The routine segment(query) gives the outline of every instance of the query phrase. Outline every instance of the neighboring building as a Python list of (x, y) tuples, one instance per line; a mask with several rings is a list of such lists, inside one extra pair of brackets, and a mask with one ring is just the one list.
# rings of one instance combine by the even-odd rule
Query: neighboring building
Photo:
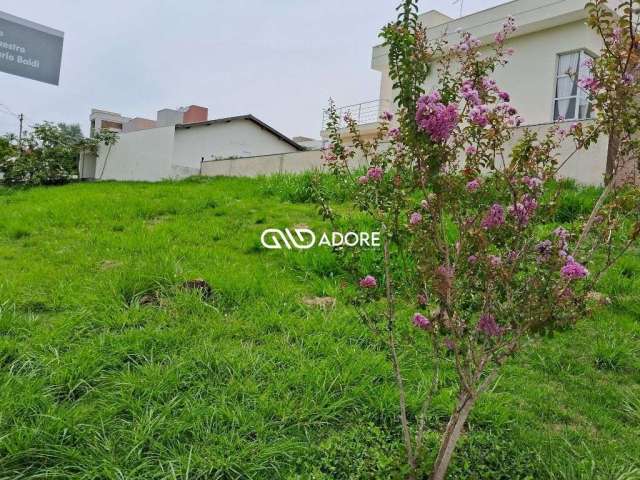
[(251, 115), (208, 120), (208, 111), (205, 107), (192, 106), (175, 110), (165, 109), (158, 112), (156, 120), (125, 117), (113, 112), (93, 109), (90, 117), (92, 134), (99, 129), (109, 129), (120, 133), (117, 143), (111, 147), (102, 146), (97, 157), (85, 155), (80, 160), (80, 177), (86, 179), (102, 179), (155, 181), (182, 178), (200, 173), (202, 162), (207, 161), (234, 158), (251, 157), (303, 151), (304, 147), (283, 135), (268, 125)]
[[(587, 121), (593, 113), (585, 92), (577, 85), (578, 76), (585, 74), (581, 66), (585, 58), (595, 56), (601, 49), (601, 39), (586, 24), (585, 0), (516, 0), (460, 18), (454, 19), (434, 10), (421, 15), (420, 20), (427, 29), (428, 36), (433, 39), (445, 36), (451, 45), (457, 43), (461, 31), (468, 31), (488, 48), (494, 41), (494, 34), (499, 31), (509, 15), (515, 18), (519, 30), (506, 41), (506, 46), (516, 50), (508, 65), (497, 68), (493, 76), (500, 87), (511, 95), (511, 102), (519, 111), (525, 122), (522, 126), (541, 131), (562, 117), (568, 122)], [(395, 110), (392, 100), (395, 96), (389, 72), (387, 47), (381, 45), (373, 47), (372, 68), (381, 73), (379, 99), (338, 109), (341, 117), (348, 112), (360, 125), (365, 136), (373, 133), (379, 124), (377, 119), (384, 110)], [(584, 183), (597, 184), (602, 182), (606, 163), (607, 139), (604, 138), (587, 152), (581, 152), (570, 160), (560, 173)], [(432, 90), (437, 83), (437, 68), (433, 68), (425, 86), (426, 91)], [(569, 69), (579, 75), (566, 75)], [(344, 137), (348, 142), (349, 134), (344, 130)], [(564, 150), (571, 151), (571, 145), (566, 145)], [(326, 131), (321, 134), (326, 139)]]
[(297, 136), (292, 138), (296, 143), (302, 146), (308, 150), (319, 150), (323, 148), (325, 142), (322, 140), (313, 139), (308, 137), (301, 136)]
[(117, 113), (103, 110), (92, 109), (90, 116), (90, 136), (93, 136), (96, 131), (99, 131), (104, 129), (116, 132), (122, 132), (124, 129), (124, 125), (132, 119), (123, 116)]

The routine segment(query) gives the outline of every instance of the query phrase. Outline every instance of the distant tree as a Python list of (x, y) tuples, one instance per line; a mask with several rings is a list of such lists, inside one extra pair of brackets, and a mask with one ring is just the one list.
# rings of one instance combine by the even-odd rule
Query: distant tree
[(75, 144), (81, 143), (85, 138), (83, 133), (79, 124), (58, 123), (57, 126), (65, 140), (66, 143)]
[(17, 151), (15, 138), (14, 134), (5, 135), (0, 138), (0, 160), (11, 157), (17, 155)]
[(3, 175), (3, 183), (11, 185), (38, 185), (66, 183), (78, 173), (78, 160), (81, 152), (91, 152), (95, 154), (100, 143), (111, 145), (116, 142), (117, 136), (111, 132), (100, 132), (92, 138), (85, 138), (78, 124), (70, 124), (45, 122), (34, 126), (32, 130), (25, 133), (19, 146), (15, 136), (4, 137), (0, 144), (0, 171)]

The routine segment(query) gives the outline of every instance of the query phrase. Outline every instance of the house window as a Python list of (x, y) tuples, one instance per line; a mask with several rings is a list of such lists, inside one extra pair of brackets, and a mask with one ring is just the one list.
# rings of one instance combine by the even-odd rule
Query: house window
[(563, 118), (567, 120), (585, 119), (592, 118), (592, 106), (588, 99), (587, 93), (578, 84), (579, 80), (589, 75), (589, 68), (585, 65), (585, 61), (594, 58), (584, 51), (579, 51), (558, 55), (555, 95), (554, 100), (554, 121)]
[(101, 129), (106, 130), (104, 129), (109, 130), (122, 131), (123, 127), (122, 123), (113, 122), (111, 121), (103, 120), (101, 123)]

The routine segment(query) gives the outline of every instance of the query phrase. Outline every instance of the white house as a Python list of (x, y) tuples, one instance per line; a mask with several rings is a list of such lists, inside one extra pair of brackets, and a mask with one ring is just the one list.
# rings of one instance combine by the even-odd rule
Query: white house
[(91, 116), (91, 130), (108, 129), (118, 132), (118, 142), (111, 147), (101, 146), (97, 157), (86, 155), (81, 158), (79, 168), (81, 178), (88, 179), (157, 181), (165, 179), (177, 179), (200, 174), (202, 163), (216, 160), (278, 154), (304, 151), (303, 147), (252, 115), (207, 120), (207, 108), (192, 106), (184, 109), (172, 110), (160, 110), (156, 120), (124, 117), (116, 113), (93, 109)]
[[(489, 49), (494, 40), (494, 34), (499, 31), (507, 18), (513, 16), (519, 29), (506, 41), (506, 47), (513, 48), (515, 52), (507, 66), (497, 69), (494, 77), (501, 89), (510, 93), (511, 101), (524, 119), (523, 128), (543, 130), (562, 117), (568, 122), (588, 121), (593, 114), (586, 95), (578, 85), (576, 75), (567, 75), (568, 69), (581, 75), (582, 60), (597, 55), (602, 45), (599, 37), (586, 23), (585, 0), (515, 0), (457, 19), (453, 19), (435, 10), (421, 14), (420, 20), (427, 30), (428, 37), (434, 39), (445, 36), (451, 45), (457, 43), (461, 31), (469, 32)], [(341, 118), (347, 111), (359, 123), (364, 135), (375, 132), (379, 115), (386, 110), (394, 110), (393, 99), (395, 95), (389, 75), (388, 52), (386, 47), (380, 45), (373, 47), (372, 68), (381, 74), (379, 99), (338, 109)], [(573, 157), (559, 173), (587, 184), (598, 184), (602, 182), (606, 163), (607, 139), (603, 138), (596, 146)], [(432, 90), (438, 81), (435, 67), (424, 85), (426, 91)], [(568, 155), (573, 148), (567, 141), (562, 153)]]

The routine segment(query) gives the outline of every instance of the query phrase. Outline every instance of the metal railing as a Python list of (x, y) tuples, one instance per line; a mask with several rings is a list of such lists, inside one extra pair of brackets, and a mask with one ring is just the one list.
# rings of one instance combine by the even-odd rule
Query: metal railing
[[(392, 105), (389, 100), (380, 99), (357, 104), (339, 107), (336, 109), (339, 119), (339, 128), (346, 128), (347, 124), (345, 120), (347, 116), (353, 119), (359, 125), (369, 124), (378, 122), (381, 114), (391, 109)], [(326, 129), (327, 123), (329, 119), (329, 111), (325, 109), (323, 113), (322, 129)]]

